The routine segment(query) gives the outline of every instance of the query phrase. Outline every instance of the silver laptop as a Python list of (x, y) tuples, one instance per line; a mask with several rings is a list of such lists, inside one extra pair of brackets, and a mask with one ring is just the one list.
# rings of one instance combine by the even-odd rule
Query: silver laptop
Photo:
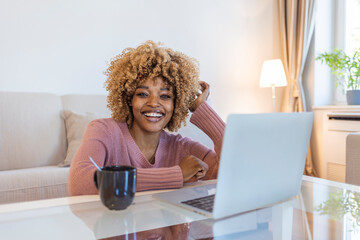
[[(217, 183), (191, 188), (184, 188), (169, 192), (154, 194), (153, 197), (175, 204), (216, 219), (227, 217), (239, 213), (261, 208), (296, 196), (300, 190), (313, 121), (313, 113), (270, 113), (266, 114), (233, 114), (229, 115), (225, 130), (219, 167)], [(203, 199), (208, 200), (213, 197), (214, 203), (202, 203)]]

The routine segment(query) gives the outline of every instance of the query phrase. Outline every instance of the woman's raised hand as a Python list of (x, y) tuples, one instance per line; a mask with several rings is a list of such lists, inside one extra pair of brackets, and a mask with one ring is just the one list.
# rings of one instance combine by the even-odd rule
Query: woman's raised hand
[(204, 162), (198, 158), (192, 155), (189, 155), (182, 159), (182, 160), (179, 165), (182, 171), (183, 177), (183, 181), (185, 182), (189, 180), (193, 177), (196, 176), (197, 180), (205, 176), (208, 170), (208, 165)]
[(200, 104), (204, 102), (208, 99), (210, 92), (210, 85), (207, 83), (203, 81), (199, 81), (200, 86), (201, 90), (200, 88), (201, 93), (199, 93), (198, 92), (197, 97), (190, 108), (190, 111), (193, 112), (195, 111)]

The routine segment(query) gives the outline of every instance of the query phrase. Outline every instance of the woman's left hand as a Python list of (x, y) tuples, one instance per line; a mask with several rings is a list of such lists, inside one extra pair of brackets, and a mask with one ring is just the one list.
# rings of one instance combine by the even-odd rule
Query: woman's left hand
[(201, 105), (201, 103), (205, 102), (208, 98), (210, 93), (210, 85), (207, 83), (203, 81), (199, 81), (199, 82), (201, 89), (200, 88), (201, 93), (197, 93), (197, 97), (190, 108), (190, 111), (193, 112), (197, 109), (197, 107)]
[(181, 169), (183, 176), (183, 181), (186, 182), (192, 178), (192, 177), (196, 176), (197, 180), (205, 176), (208, 170), (208, 165), (200, 159), (192, 155), (188, 155), (182, 159), (179, 165)]

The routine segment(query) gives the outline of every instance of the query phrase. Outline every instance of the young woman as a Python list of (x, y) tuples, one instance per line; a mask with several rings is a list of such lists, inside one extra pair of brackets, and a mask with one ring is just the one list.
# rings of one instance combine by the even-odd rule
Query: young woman
[[(137, 168), (137, 191), (170, 188), (181, 188), (186, 181), (193, 181), (200, 178), (207, 179), (216, 178), (225, 124), (209, 105), (205, 102), (209, 95), (209, 84), (199, 80), (199, 71), (195, 60), (181, 53), (149, 41), (135, 49), (129, 48), (112, 60), (106, 74), (108, 78), (106, 82), (106, 88), (109, 92), (108, 99), (108, 106), (112, 112), (112, 118), (94, 120), (88, 126), (81, 144), (71, 164), (69, 178), (69, 195), (93, 194), (97, 193), (93, 180), (93, 175), (96, 169), (89, 159), (89, 155), (96, 161), (99, 166), (116, 165), (129, 165)], [(189, 121), (198, 127), (210, 137), (214, 143), (214, 151), (201, 144), (178, 134), (171, 134), (163, 130), (177, 131), (186, 120), (190, 109), (193, 113)]]

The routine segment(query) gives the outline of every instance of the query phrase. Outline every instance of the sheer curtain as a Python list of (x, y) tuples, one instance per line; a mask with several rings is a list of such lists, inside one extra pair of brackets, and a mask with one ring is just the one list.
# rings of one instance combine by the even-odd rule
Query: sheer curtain
[[(313, 35), (315, 15), (314, 17), (315, 0), (278, 0), (279, 6), (280, 23), (281, 45), (283, 53), (282, 59), (287, 77), (288, 85), (285, 90), (281, 110), (285, 112), (301, 112), (306, 111), (305, 97), (302, 82), (302, 75), (312, 35)], [(311, 156), (311, 149), (309, 145), (304, 174), (313, 176), (317, 176)]]

